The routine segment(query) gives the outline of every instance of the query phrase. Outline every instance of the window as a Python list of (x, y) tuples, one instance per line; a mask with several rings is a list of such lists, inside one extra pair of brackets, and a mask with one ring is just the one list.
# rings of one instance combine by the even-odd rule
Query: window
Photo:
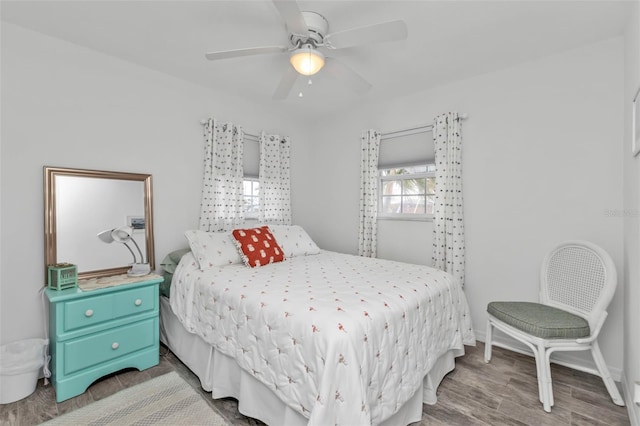
[(243, 203), (245, 219), (258, 220), (259, 216), (259, 169), (260, 145), (257, 138), (245, 134), (244, 144), (243, 167)]
[(259, 215), (259, 183), (258, 179), (254, 178), (249, 178), (245, 177), (243, 180), (243, 201), (245, 218), (250, 219), (258, 219)]
[(435, 196), (435, 164), (423, 164), (421, 165), (380, 169), (379, 194), (379, 218), (412, 219), (432, 219), (433, 215)]

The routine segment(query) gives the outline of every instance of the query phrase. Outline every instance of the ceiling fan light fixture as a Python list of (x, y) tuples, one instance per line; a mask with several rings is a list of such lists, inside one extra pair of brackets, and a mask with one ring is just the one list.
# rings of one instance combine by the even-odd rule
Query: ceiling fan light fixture
[(322, 53), (309, 45), (304, 46), (293, 51), (290, 57), (290, 62), (297, 72), (306, 76), (310, 76), (315, 74), (322, 69), (325, 63), (325, 58)]

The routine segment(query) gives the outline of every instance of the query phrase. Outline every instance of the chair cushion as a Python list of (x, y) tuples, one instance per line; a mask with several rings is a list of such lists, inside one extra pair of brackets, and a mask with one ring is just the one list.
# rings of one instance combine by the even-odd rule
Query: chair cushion
[(586, 337), (590, 335), (590, 330), (588, 321), (583, 318), (560, 309), (537, 303), (525, 302), (492, 302), (488, 304), (487, 312), (496, 318), (513, 327), (532, 335), (545, 339), (572, 339)]

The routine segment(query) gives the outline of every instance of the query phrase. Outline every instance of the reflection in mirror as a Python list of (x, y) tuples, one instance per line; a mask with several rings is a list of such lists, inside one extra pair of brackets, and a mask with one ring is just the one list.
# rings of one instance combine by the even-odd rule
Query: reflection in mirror
[[(123, 173), (45, 167), (45, 209), (46, 265), (65, 262), (77, 265), (79, 279), (119, 274), (128, 271), (127, 265), (148, 263), (152, 270), (154, 265), (152, 217), (151, 202), (151, 176), (145, 174)], [(97, 234), (123, 227), (130, 230), (131, 234), (127, 241), (99, 238)]]

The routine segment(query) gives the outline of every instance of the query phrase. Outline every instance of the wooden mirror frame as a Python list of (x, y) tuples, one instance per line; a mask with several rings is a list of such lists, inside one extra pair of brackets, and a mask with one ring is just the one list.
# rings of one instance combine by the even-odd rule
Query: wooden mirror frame
[[(45, 282), (47, 275), (47, 266), (58, 263), (57, 254), (56, 199), (56, 177), (61, 176), (94, 178), (133, 181), (138, 181), (144, 183), (145, 238), (147, 259), (152, 272), (155, 267), (153, 227), (152, 192), (152, 176), (148, 174), (104, 171), (54, 167), (44, 166), (44, 205), (45, 239)], [(78, 279), (86, 279), (123, 274), (128, 271), (129, 266), (123, 266), (114, 268), (85, 271), (78, 271)]]

